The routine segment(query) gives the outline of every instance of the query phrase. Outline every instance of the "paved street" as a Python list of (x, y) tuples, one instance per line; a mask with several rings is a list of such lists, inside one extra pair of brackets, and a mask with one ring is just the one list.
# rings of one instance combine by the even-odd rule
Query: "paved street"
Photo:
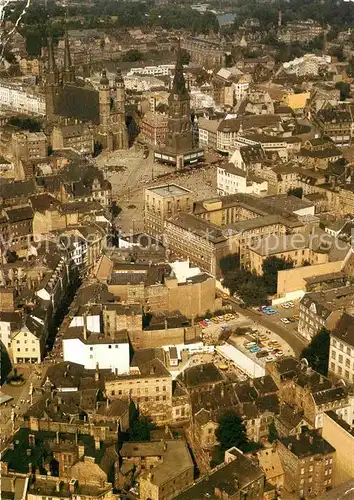
[(23, 414), (27, 411), (30, 405), (30, 396), (29, 394), (31, 383), (34, 391), (33, 396), (33, 401), (38, 397), (34, 390), (39, 388), (44, 374), (46, 370), (46, 366), (42, 364), (40, 368), (35, 365), (24, 365), (18, 367), (18, 373), (23, 373), (26, 382), (20, 386), (13, 386), (5, 383), (2, 387), (2, 392), (13, 397), (13, 400), (9, 401), (6, 406), (2, 406), (0, 418), (0, 434), (4, 441), (12, 432), (12, 427), (11, 414), (14, 409), (16, 418), (15, 419), (15, 428), (17, 428), (21, 422)]
[(232, 304), (233, 309), (240, 314), (244, 315), (278, 335), (286, 342), (287, 342), (294, 351), (296, 356), (299, 357), (303, 348), (306, 347), (306, 344), (297, 333), (294, 328), (293, 324), (285, 325), (279, 322), (278, 315), (271, 316), (267, 316), (260, 312), (252, 309), (242, 309), (236, 300), (230, 297), (222, 299), (227, 303)]

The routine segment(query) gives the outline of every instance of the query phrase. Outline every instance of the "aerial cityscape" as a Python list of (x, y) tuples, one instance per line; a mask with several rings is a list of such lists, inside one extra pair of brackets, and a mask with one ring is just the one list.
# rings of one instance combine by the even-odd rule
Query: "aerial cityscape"
[(349, 500), (354, 499), (354, 245), (354, 55), (354, 1), (339, 0), (171, 0), (0, 0), (0, 468), (1, 499), (8, 500)]

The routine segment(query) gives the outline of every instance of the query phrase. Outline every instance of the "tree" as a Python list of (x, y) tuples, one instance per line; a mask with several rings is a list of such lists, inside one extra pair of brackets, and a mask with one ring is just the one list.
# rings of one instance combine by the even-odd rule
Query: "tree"
[(289, 189), (287, 193), (289, 197), (290, 196), (294, 196), (298, 198), (302, 199), (303, 195), (303, 189), (302, 187), (298, 187), (298, 188)]
[(272, 443), (279, 438), (278, 433), (274, 423), (273, 421), (268, 427), (268, 440), (271, 444)]
[(279, 271), (293, 268), (293, 262), (290, 260), (286, 260), (281, 258), (275, 257), (268, 257), (263, 263), (262, 267), (263, 273), (263, 277), (265, 285), (267, 290), (270, 295), (274, 295), (277, 290), (277, 279)]
[(301, 358), (306, 358), (309, 364), (309, 366), (322, 375), (327, 376), (328, 372), (329, 353), (330, 343), (330, 332), (326, 328), (322, 328), (318, 334), (313, 337), (309, 345), (303, 349), (301, 354)]
[(135, 406), (134, 402), (131, 402), (129, 408), (129, 439), (132, 441), (150, 441), (150, 431), (156, 428), (149, 418), (140, 415), (139, 411)]
[(189, 64), (191, 57), (188, 51), (184, 49), (181, 49), (181, 56), (182, 64), (185, 65), (189, 65)]
[(122, 61), (127, 62), (133, 62), (141, 60), (144, 58), (142, 53), (140, 51), (133, 49), (129, 50), (122, 56)]
[(216, 436), (220, 444), (221, 449), (225, 451), (226, 450), (234, 446), (241, 449), (247, 445), (248, 441), (246, 433), (246, 429), (241, 417), (233, 410), (229, 410), (222, 414), (218, 421), (219, 426), (216, 431)]
[(220, 268), (224, 276), (227, 272), (235, 270), (240, 268), (240, 261), (239, 254), (230, 254), (225, 256), (220, 259)]
[(350, 93), (350, 85), (346, 82), (341, 81), (336, 83), (335, 87), (340, 90), (340, 100), (344, 101), (349, 97)]

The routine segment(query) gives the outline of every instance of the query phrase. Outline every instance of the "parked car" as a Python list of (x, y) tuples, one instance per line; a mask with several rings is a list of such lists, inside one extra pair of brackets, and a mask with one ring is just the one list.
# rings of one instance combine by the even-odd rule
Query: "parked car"
[(289, 324), (291, 322), (286, 318), (280, 318), (280, 321), (285, 324)]

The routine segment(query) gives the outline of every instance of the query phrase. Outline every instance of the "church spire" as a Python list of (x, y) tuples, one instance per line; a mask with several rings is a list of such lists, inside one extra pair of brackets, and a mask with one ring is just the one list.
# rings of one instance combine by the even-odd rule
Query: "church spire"
[(65, 42), (64, 61), (64, 71), (68, 71), (72, 67), (71, 56), (70, 52), (69, 39), (67, 26), (66, 24), (65, 31)]
[(186, 83), (183, 71), (182, 55), (180, 43), (179, 39), (177, 50), (177, 58), (175, 68), (175, 72), (172, 87), (172, 94), (184, 95), (188, 93), (188, 91), (186, 87)]
[(74, 67), (72, 64), (70, 49), (68, 30), (67, 21), (68, 14), (66, 12), (66, 19), (64, 39), (64, 55), (63, 78), (63, 83), (73, 83), (75, 80), (75, 76)]
[(50, 73), (54, 73), (56, 69), (56, 66), (54, 54), (53, 41), (51, 32), (49, 32), (48, 35), (48, 72)]

